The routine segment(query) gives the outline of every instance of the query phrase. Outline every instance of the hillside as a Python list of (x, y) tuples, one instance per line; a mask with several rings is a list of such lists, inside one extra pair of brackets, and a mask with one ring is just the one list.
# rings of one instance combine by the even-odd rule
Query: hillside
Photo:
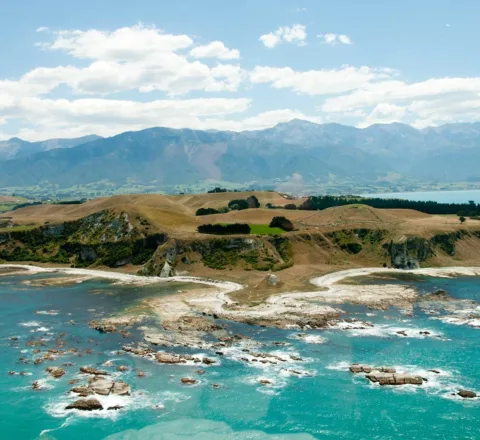
[[(360, 204), (330, 208), (320, 211), (265, 209), (266, 203), (282, 206), (292, 201), (275, 192), (221, 193), (171, 196), (159, 195), (133, 195), (94, 199), (83, 204), (69, 205), (46, 204), (27, 207), (0, 216), (0, 258), (9, 261), (30, 261), (47, 264), (67, 264), (79, 267), (109, 267), (146, 274), (167, 276), (176, 273), (185, 273), (202, 276), (223, 277), (244, 282), (261, 282), (267, 271), (278, 273), (284, 287), (301, 288), (309, 276), (347, 267), (381, 266), (409, 267), (439, 265), (480, 265), (480, 221), (469, 219), (461, 225), (456, 216), (427, 215), (413, 210), (377, 209)], [(295, 231), (274, 235), (237, 235), (219, 236), (197, 233), (197, 226), (208, 223), (247, 223), (251, 225), (266, 225), (254, 230), (263, 231), (274, 216), (285, 216), (293, 222)], [(249, 197), (255, 194), (262, 207), (213, 215), (195, 216), (196, 209), (203, 207), (222, 207), (227, 205), (229, 200)]]
[(316, 124), (306, 121), (294, 120), (265, 130), (239, 132), (174, 129), (158, 127), (135, 132), (127, 132), (105, 139), (96, 137), (28, 143), (15, 138), (0, 144), (0, 188), (12, 187), (21, 188), (50, 184), (65, 188), (95, 184), (112, 189), (121, 187), (140, 186), (168, 191), (178, 185), (190, 188), (209, 181), (226, 182), (247, 187), (254, 185), (273, 188), (282, 183), (291, 183), (292, 175), (299, 175), (303, 183), (326, 184), (348, 182), (347, 190), (352, 187), (352, 180), (357, 184), (379, 184), (394, 179), (399, 182), (403, 179), (447, 182), (462, 181), (476, 181), (480, 179), (475, 166), (480, 149), (480, 124), (449, 124), (441, 127), (419, 130), (404, 124), (376, 124), (363, 129), (335, 124)]

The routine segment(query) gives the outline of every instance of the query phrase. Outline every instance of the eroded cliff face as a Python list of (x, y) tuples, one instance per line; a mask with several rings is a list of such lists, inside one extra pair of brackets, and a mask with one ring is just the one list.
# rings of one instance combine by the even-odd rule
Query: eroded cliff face
[(0, 259), (8, 261), (21, 261), (50, 262), (68, 264), (78, 267), (86, 267), (93, 264), (117, 267), (127, 264), (144, 264), (152, 255), (157, 247), (164, 242), (167, 237), (163, 234), (147, 234), (136, 226), (135, 222), (131, 221), (127, 213), (117, 213), (106, 210), (85, 217), (80, 220), (53, 225), (48, 225), (28, 230), (14, 230), (0, 233)]
[(249, 235), (241, 236), (190, 235), (185, 238), (172, 237), (162, 233), (151, 233), (149, 223), (141, 217), (129, 218), (128, 213), (105, 210), (75, 221), (52, 225), (48, 224), (34, 229), (0, 232), (0, 260), (62, 263), (77, 267), (100, 266), (118, 267), (129, 264), (140, 266), (139, 274), (166, 277), (181, 273), (188, 273), (199, 267), (221, 270), (233, 269), (267, 271), (278, 271), (299, 264), (319, 264), (348, 266), (349, 264), (373, 266), (390, 265), (397, 268), (409, 269), (436, 263), (435, 257), (455, 257), (458, 241), (466, 239), (474, 251), (480, 238), (480, 232), (469, 232), (462, 230), (450, 233), (440, 233), (428, 238), (414, 235), (392, 238), (391, 231), (375, 229), (346, 229), (323, 233), (315, 230), (272, 236)]
[(383, 245), (389, 252), (391, 261), (391, 265), (396, 268), (407, 269), (419, 268), (423, 263), (427, 263), (430, 259), (442, 252), (449, 256), (454, 256), (456, 251), (456, 244), (461, 239), (472, 235), (466, 231), (462, 230), (456, 232), (437, 234), (430, 238), (426, 238), (415, 236), (404, 237), (396, 242), (392, 241)]
[(241, 267), (245, 270), (252, 270), (273, 271), (280, 270), (293, 265), (293, 254), (290, 241), (284, 237), (209, 237), (202, 239), (184, 240), (170, 238), (156, 250), (153, 256), (142, 269), (141, 273), (147, 275), (170, 276), (182, 270), (187, 270), (190, 265), (200, 263), (209, 268), (222, 270), (231, 267)]

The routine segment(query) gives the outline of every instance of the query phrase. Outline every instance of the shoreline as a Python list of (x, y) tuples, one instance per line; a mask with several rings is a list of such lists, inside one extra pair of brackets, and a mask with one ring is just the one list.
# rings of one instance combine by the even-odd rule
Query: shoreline
[(408, 312), (417, 298), (416, 290), (408, 286), (385, 283), (380, 285), (355, 285), (341, 284), (342, 280), (357, 276), (367, 276), (376, 273), (407, 273), (430, 276), (451, 277), (459, 275), (480, 276), (480, 267), (462, 267), (424, 268), (407, 270), (380, 268), (358, 268), (339, 271), (310, 279), (310, 283), (322, 290), (287, 292), (272, 295), (259, 305), (251, 306), (240, 305), (229, 297), (229, 293), (243, 289), (245, 286), (235, 282), (188, 276), (178, 276), (166, 278), (143, 276), (90, 269), (60, 268), (50, 268), (17, 264), (2, 264), (1, 267), (27, 270), (31, 273), (62, 273), (68, 275), (107, 279), (123, 284), (151, 285), (157, 283), (182, 282), (205, 285), (216, 289), (188, 290), (163, 297), (149, 299), (147, 303), (153, 312), (163, 320), (170, 321), (194, 314), (201, 313), (239, 322), (286, 328), (326, 326), (329, 321), (338, 320), (343, 311), (333, 306), (348, 303), (379, 309), (386, 309), (394, 305)]

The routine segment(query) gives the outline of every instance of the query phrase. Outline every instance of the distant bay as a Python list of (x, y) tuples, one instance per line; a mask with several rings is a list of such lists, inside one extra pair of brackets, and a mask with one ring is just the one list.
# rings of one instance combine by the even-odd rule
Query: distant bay
[(480, 203), (480, 190), (457, 190), (453, 191), (431, 191), (409, 192), (378, 193), (376, 194), (362, 194), (363, 197), (374, 197), (383, 198), (402, 199), (416, 201), (435, 201), (441, 203), (467, 203), (472, 200), (476, 203)]

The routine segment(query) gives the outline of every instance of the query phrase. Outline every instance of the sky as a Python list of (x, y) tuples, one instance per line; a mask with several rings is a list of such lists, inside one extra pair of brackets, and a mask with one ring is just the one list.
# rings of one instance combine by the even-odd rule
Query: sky
[(455, 122), (480, 121), (480, 58), (478, 54), (480, 4), (479, 0), (244, 0), (240, 1), (218, 0), (83, 0), (79, 3), (61, 0), (30, 0), (26, 2), (0, 0), (0, 140), (16, 137), (32, 141), (53, 138), (70, 138), (91, 134), (110, 136), (123, 132), (157, 126), (180, 128), (229, 130), (235, 131), (261, 129), (297, 118), (320, 123), (333, 122), (363, 127), (378, 123), (402, 122), (421, 128)]

